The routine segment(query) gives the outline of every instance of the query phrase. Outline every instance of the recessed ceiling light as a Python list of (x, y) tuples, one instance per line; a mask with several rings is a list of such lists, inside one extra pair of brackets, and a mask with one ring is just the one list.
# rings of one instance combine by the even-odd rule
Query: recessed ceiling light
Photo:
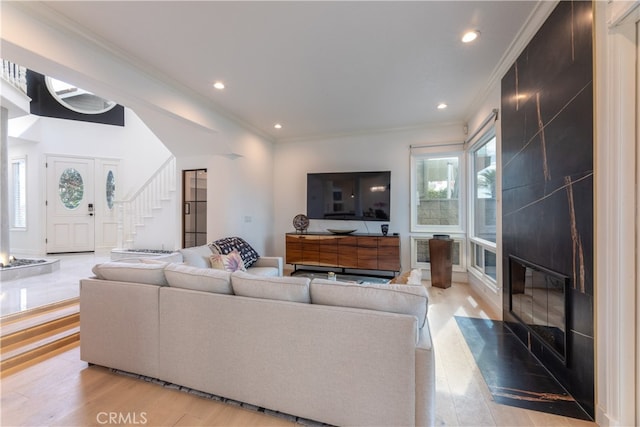
[(437, 109), (438, 109), (442, 110), (447, 108), (449, 106), (445, 103), (440, 103), (437, 105)]
[(219, 81), (218, 81), (213, 84), (213, 87), (219, 90), (221, 90), (225, 88), (225, 84)]
[(462, 38), (462, 42), (467, 43), (471, 42), (477, 39), (480, 33), (479, 32), (480, 31), (473, 31), (469, 31), (464, 34)]
[(279, 123), (276, 123), (274, 126), (275, 129), (281, 129), (282, 127), (283, 126)]

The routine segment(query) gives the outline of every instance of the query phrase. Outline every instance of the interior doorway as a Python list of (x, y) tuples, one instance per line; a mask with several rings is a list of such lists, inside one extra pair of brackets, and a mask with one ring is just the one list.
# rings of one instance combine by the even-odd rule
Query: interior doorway
[(194, 170), (183, 170), (183, 239), (182, 243), (184, 248), (203, 245), (207, 243), (207, 169), (196, 169)]

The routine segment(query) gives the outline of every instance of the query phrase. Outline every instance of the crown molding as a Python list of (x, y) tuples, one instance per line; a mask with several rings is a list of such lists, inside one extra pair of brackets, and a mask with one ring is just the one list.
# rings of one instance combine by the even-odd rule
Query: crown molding
[(611, 0), (608, 5), (607, 15), (608, 14), (607, 24), (610, 29), (629, 23), (635, 23), (640, 17), (640, 0), (629, 1), (619, 0)]
[(339, 132), (327, 133), (296, 137), (282, 138), (276, 140), (277, 143), (290, 143), (316, 141), (331, 139), (355, 137), (394, 133), (418, 131), (425, 131), (449, 127), (458, 126), (463, 134), (464, 123), (460, 121), (455, 121), (453, 122), (431, 123), (427, 123), (410, 126), (387, 128), (370, 129), (347, 132)]

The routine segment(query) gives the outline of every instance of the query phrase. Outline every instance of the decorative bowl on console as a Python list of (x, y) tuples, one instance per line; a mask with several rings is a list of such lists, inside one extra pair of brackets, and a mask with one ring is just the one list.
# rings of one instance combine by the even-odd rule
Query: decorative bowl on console
[(350, 234), (358, 230), (356, 229), (327, 229), (330, 233), (337, 234)]

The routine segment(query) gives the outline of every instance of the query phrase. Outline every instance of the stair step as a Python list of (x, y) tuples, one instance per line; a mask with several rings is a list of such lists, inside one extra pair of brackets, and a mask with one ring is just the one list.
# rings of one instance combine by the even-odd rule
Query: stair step
[(78, 297), (66, 300), (10, 315), (4, 316), (0, 319), (0, 346), (4, 346), (4, 338), (19, 331), (24, 330), (74, 314), (79, 313), (79, 299)]
[(11, 352), (15, 347), (23, 346), (55, 334), (59, 332), (73, 327), (79, 324), (80, 316), (78, 312), (71, 314), (49, 321), (25, 328), (4, 336), (0, 337), (0, 353), (4, 356), (5, 352)]
[(80, 338), (80, 325), (70, 329), (65, 329), (57, 334), (50, 336), (16, 349), (2, 356), (0, 364), (0, 371), (4, 375), (7, 370), (17, 367), (39, 357), (45, 356), (63, 347), (79, 342)]
[(63, 347), (77, 344), (80, 338), (80, 325), (79, 298), (69, 300), (17, 314), (3, 317), (0, 322), (0, 375), (4, 376), (11, 371), (21, 369), (22, 365), (39, 358), (45, 358)]

